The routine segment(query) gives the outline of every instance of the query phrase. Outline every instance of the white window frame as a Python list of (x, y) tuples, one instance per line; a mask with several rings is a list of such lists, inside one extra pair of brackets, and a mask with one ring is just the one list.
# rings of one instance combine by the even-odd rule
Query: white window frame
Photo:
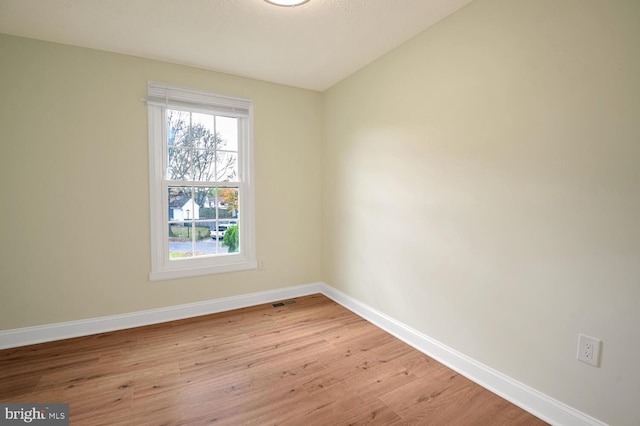
[[(255, 250), (255, 219), (253, 169), (253, 110), (251, 100), (226, 96), (149, 81), (146, 101), (148, 109), (149, 175), (150, 193), (151, 269), (149, 280), (154, 281), (255, 269), (257, 269)], [(240, 252), (217, 255), (169, 260), (168, 211), (168, 186), (173, 184), (167, 178), (167, 137), (166, 110), (172, 108), (239, 118), (238, 141), (238, 181), (228, 185), (239, 190), (240, 214), (238, 220), (240, 234), (239, 239)]]

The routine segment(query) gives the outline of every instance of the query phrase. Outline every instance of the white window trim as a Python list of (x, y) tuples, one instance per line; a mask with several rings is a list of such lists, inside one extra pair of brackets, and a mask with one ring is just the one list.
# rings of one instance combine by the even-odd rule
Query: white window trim
[[(255, 249), (255, 208), (253, 176), (253, 108), (250, 100), (225, 96), (157, 83), (149, 82), (147, 99), (148, 114), (149, 171), (150, 197), (151, 263), (150, 281), (155, 281), (247, 270), (257, 268)], [(167, 215), (168, 209), (167, 189), (165, 184), (166, 162), (165, 148), (166, 142), (166, 122), (165, 115), (167, 107), (186, 108), (195, 112), (200, 111), (244, 118), (240, 131), (246, 134), (238, 140), (238, 155), (240, 159), (239, 183), (232, 185), (239, 188), (241, 211), (239, 219), (240, 231), (240, 253), (175, 260), (169, 260)]]

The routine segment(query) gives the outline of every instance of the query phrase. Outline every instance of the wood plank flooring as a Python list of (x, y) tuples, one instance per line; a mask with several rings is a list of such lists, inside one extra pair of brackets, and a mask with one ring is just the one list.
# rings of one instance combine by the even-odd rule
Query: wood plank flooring
[(275, 307), (270, 304), (168, 323), (0, 351), (0, 401), (16, 403), (69, 403), (71, 425), (305, 425), (545, 425), (542, 421), (403, 343), (322, 295), (296, 298), (296, 303)]

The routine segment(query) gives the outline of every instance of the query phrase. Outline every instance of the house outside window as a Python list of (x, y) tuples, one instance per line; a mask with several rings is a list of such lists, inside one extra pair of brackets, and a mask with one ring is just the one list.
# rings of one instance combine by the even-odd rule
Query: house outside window
[(150, 182), (151, 234), (152, 261), (150, 280), (160, 280), (243, 270), (256, 268), (255, 249), (252, 143), (252, 106), (249, 100), (149, 82), (146, 101), (148, 107)]

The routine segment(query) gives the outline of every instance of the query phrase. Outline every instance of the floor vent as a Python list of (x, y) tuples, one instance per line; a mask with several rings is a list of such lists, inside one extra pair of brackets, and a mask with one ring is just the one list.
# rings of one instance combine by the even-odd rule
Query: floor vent
[(283, 307), (281, 306), (296, 304), (296, 301), (292, 299), (293, 300), (289, 300), (280, 302), (273, 303), (272, 305), (274, 308), (277, 307)]

